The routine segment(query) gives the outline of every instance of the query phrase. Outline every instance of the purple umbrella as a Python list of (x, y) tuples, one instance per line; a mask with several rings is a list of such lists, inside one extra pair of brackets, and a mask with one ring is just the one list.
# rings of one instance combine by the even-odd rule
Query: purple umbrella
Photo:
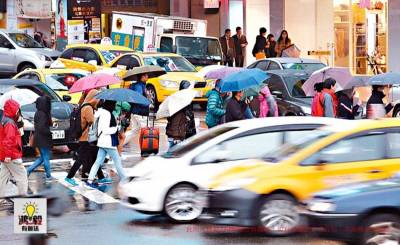
[(246, 68), (232, 67), (224, 67), (219, 69), (210, 71), (207, 74), (206, 72), (205, 78), (208, 79), (212, 79), (216, 80), (218, 79), (222, 79), (231, 74), (234, 73), (238, 72), (245, 69)]
[(302, 87), (307, 96), (313, 96), (315, 92), (314, 90), (314, 86), (316, 83), (320, 83), (324, 81), (324, 80), (328, 78), (332, 78), (336, 80), (337, 87), (337, 91), (346, 89), (350, 89), (353, 87), (357, 86), (356, 81), (350, 72), (348, 68), (334, 67), (336, 68), (329, 67), (325, 67), (325, 68), (315, 71), (303, 85)]

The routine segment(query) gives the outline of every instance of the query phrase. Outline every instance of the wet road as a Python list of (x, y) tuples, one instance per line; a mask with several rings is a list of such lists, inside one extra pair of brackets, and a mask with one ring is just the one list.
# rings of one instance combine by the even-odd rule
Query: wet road
[[(104, 169), (113, 180), (113, 184), (101, 187), (97, 190), (88, 190), (82, 187), (68, 187), (63, 180), (70, 166), (70, 155), (64, 154), (54, 156), (61, 159), (53, 161), (52, 168), (54, 180), (50, 183), (45, 183), (43, 179), (44, 173), (43, 169), (33, 173), (29, 180), (29, 191), (33, 194), (50, 189), (65, 196), (69, 208), (62, 217), (49, 217), (49, 232), (56, 234), (49, 239), (49, 244), (120, 244), (247, 244), (316, 244), (339, 244), (334, 242), (325, 241), (304, 235), (299, 235), (287, 238), (272, 238), (248, 230), (235, 227), (215, 226), (200, 223), (188, 224), (176, 224), (172, 223), (164, 217), (159, 215), (145, 215), (125, 208), (120, 205), (116, 188), (118, 179), (111, 164), (106, 164)], [(0, 244), (9, 245), (27, 244), (25, 235), (19, 235), (13, 234), (13, 219), (11, 206), (2, 206), (0, 210)], [(124, 148), (123, 159), (124, 167), (128, 168), (136, 164), (140, 159), (136, 133), (131, 133), (129, 137), (129, 144)], [(165, 136), (161, 138), (161, 153), (167, 149), (167, 140)], [(9, 184), (8, 195), (15, 195), (16, 189), (14, 185)], [(164, 135), (165, 129), (165, 121), (158, 124), (161, 129), (161, 134)], [(196, 117), (204, 118), (203, 112), (197, 112)], [(28, 166), (31, 159), (25, 159), (24, 163)], [(200, 123), (199, 130), (205, 128), (204, 123)]]

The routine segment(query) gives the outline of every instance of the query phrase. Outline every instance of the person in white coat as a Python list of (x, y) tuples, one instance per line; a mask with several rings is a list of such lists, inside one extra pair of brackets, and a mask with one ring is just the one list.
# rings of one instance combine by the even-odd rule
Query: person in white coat
[(86, 184), (88, 188), (94, 188), (98, 186), (93, 183), (96, 174), (98, 170), (104, 162), (107, 155), (109, 155), (113, 161), (120, 179), (124, 179), (125, 175), (122, 166), (121, 159), (118, 152), (117, 148), (118, 144), (118, 134), (117, 136), (118, 127), (117, 122), (112, 112), (115, 108), (116, 102), (114, 101), (108, 101), (106, 100), (103, 104), (98, 110), (95, 114), (95, 123), (98, 119), (98, 131), (97, 129), (98, 136), (97, 145), (99, 149), (96, 160), (91, 169), (89, 175), (88, 180)]

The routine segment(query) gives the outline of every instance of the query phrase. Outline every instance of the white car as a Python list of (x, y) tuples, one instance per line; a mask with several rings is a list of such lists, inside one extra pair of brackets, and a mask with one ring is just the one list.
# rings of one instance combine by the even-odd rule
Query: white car
[(197, 190), (205, 188), (213, 176), (231, 167), (244, 163), (246, 159), (263, 157), (267, 152), (275, 150), (283, 144), (305, 136), (312, 130), (324, 125), (340, 124), (343, 120), (330, 118), (296, 117), (276, 117), (278, 118), (257, 119), (228, 123), (202, 132), (178, 145), (162, 156), (149, 157), (127, 171), (127, 181), (121, 182), (118, 189), (122, 205), (136, 210), (140, 212), (150, 214), (163, 212), (171, 219), (178, 222), (187, 222), (198, 218), (202, 212), (203, 203), (197, 194)]
[(322, 68), (326, 67), (326, 65), (320, 61), (315, 59), (292, 58), (284, 57), (279, 58), (267, 58), (258, 60), (249, 65), (246, 67), (250, 69), (254, 68), (258, 68), (264, 71), (279, 70), (295, 69), (296, 70), (305, 70), (311, 73)]

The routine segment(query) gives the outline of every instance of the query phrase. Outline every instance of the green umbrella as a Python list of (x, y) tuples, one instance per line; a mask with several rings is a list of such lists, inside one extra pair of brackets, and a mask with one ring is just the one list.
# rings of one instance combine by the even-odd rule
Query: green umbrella
[(260, 84), (262, 85), (257, 85), (250, 88), (244, 90), (244, 96), (242, 97), (246, 97), (245, 98), (253, 96), (254, 97), (258, 96), (260, 91), (266, 86), (268, 85), (264, 84)]

